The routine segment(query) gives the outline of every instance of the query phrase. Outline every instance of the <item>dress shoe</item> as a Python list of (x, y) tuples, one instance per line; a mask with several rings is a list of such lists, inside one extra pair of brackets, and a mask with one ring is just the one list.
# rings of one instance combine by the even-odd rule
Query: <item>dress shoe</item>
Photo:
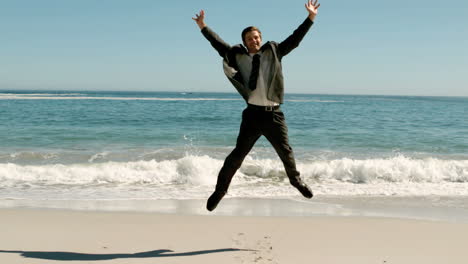
[(208, 211), (212, 211), (216, 208), (218, 204), (224, 196), (227, 193), (223, 192), (215, 191), (209, 198), (207, 202), (207, 203), (206, 207)]
[(299, 179), (300, 180), (295, 180), (291, 181), (291, 184), (297, 189), (298, 189), (303, 196), (310, 199), (311, 198), (313, 197), (313, 194), (310, 188), (303, 182)]

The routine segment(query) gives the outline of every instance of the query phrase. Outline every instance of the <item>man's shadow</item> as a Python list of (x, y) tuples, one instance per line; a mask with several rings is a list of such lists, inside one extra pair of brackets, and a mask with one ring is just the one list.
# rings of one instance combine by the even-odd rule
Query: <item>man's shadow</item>
[(206, 250), (188, 252), (176, 253), (172, 253), (172, 250), (164, 249), (156, 250), (152, 251), (129, 254), (93, 254), (70, 252), (36, 251), (18, 251), (0, 250), (0, 253), (17, 253), (26, 258), (31, 258), (48, 260), (67, 261), (98, 261), (118, 259), (135, 258), (148, 258), (171, 257), (175, 257), (192, 256), (208, 254), (226, 252), (247, 251), (251, 251), (253, 250), (230, 248), (226, 248), (222, 249)]

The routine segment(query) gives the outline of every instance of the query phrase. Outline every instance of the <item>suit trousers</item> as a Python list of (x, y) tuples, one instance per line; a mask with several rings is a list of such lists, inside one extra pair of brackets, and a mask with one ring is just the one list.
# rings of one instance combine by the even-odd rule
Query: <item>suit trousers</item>
[(242, 120), (236, 146), (232, 152), (227, 157), (218, 175), (216, 187), (216, 191), (220, 193), (226, 193), (233, 177), (236, 172), (241, 166), (244, 159), (250, 151), (256, 142), (262, 135), (266, 137), (277, 153), (283, 164), (290, 182), (298, 181), (300, 173), (297, 171), (293, 151), (289, 144), (288, 137), (288, 131), (283, 112), (279, 109), (272, 111), (267, 111), (249, 106), (242, 112)]

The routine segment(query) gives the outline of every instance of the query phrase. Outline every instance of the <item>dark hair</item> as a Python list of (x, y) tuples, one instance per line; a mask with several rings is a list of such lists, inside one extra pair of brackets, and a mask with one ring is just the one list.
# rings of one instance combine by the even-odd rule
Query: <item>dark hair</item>
[(250, 26), (246, 28), (242, 31), (241, 37), (242, 35), (242, 40), (244, 43), (245, 45), (245, 37), (247, 33), (253, 31), (257, 31), (259, 34), (261, 38), (261, 35), (262, 37), (261, 32), (258, 27), (252, 26)]

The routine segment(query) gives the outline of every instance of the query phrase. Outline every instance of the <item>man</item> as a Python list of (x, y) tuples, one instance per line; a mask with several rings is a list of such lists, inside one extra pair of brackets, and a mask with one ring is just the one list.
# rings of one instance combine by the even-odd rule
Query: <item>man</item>
[(240, 129), (235, 149), (228, 155), (219, 173), (215, 190), (207, 202), (207, 210), (213, 211), (226, 193), (232, 178), (241, 165), (244, 159), (260, 136), (264, 135), (272, 145), (282, 161), (291, 184), (300, 191), (305, 198), (312, 198), (313, 194), (309, 187), (302, 181), (296, 168), (293, 152), (288, 141), (287, 127), (280, 106), (283, 102), (284, 88), (281, 61), (282, 57), (298, 46), (301, 41), (312, 25), (320, 5), (309, 0), (305, 5), (308, 15), (305, 21), (290, 36), (280, 43), (270, 41), (262, 45), (262, 38), (261, 31), (255, 27), (247, 27), (241, 34), (244, 45), (231, 46), (225, 42), (204, 23), (205, 14), (203, 10), (193, 18), (199, 27), (202, 33), (223, 58), (223, 66), (225, 74), (247, 103), (247, 108), (243, 111)]

